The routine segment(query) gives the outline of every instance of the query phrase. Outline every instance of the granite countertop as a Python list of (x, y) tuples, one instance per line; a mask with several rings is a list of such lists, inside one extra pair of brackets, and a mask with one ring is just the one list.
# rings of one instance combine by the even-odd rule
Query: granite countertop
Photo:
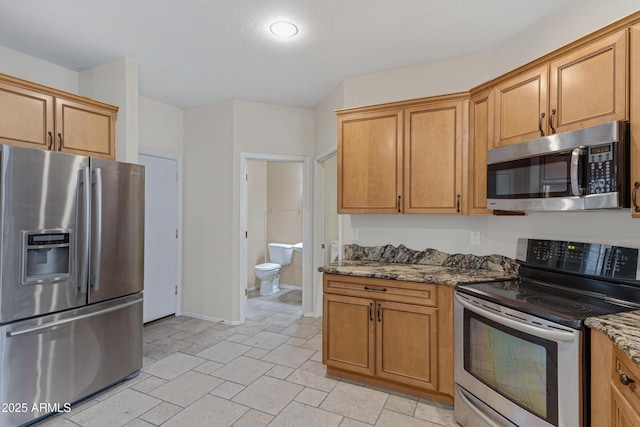
[(620, 349), (640, 368), (640, 310), (634, 311), (607, 315), (596, 317), (592, 317), (585, 320), (585, 325), (593, 329), (599, 330), (606, 334), (614, 343)]
[(383, 279), (427, 283), (455, 285), (475, 282), (505, 280), (518, 278), (518, 265), (513, 259), (498, 255), (479, 256), (468, 254), (449, 254), (433, 249), (426, 249), (422, 251), (417, 251), (407, 248), (402, 245), (396, 247), (391, 245), (368, 247), (350, 244), (344, 246), (344, 259), (319, 268), (319, 272)]
[(389, 263), (373, 261), (351, 260), (345, 260), (320, 267), (319, 271), (330, 274), (336, 274), (415, 282), (454, 285), (469, 283), (487, 281), (505, 280), (517, 278), (517, 275), (510, 274), (503, 272), (481, 269), (413, 264)]

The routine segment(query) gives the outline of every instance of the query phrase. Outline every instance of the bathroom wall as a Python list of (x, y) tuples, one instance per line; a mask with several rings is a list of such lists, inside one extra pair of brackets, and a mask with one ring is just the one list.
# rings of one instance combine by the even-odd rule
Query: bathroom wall
[[(267, 162), (267, 243), (276, 242), (294, 244), (302, 241), (302, 217), (303, 173), (303, 164), (296, 162)], [(302, 282), (302, 255), (294, 251), (291, 264), (283, 267), (280, 272), (280, 283), (288, 285), (301, 286)]]
[(267, 262), (266, 220), (267, 202), (267, 162), (261, 161), (248, 161), (248, 185), (247, 189), (248, 199), (248, 241), (247, 250), (248, 254), (247, 271), (247, 288), (251, 289), (257, 286), (261, 282), (255, 276), (255, 265)]

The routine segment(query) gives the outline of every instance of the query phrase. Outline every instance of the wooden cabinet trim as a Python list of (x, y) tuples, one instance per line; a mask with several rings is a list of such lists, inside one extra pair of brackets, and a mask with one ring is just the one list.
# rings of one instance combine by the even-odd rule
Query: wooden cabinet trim
[[(630, 38), (629, 42), (630, 46), (630, 67), (629, 76), (635, 76), (635, 78), (630, 80), (630, 125), (631, 151), (631, 158), (634, 160), (631, 162), (630, 181), (631, 191), (634, 192), (634, 184), (640, 181), (640, 24), (633, 26), (630, 30)], [(636, 202), (639, 208), (637, 212), (632, 201), (630, 202), (632, 218), (640, 218), (640, 188), (636, 190)]]
[(471, 94), (493, 87), (499, 82), (506, 79), (510, 79), (519, 75), (527, 72), (531, 69), (547, 63), (550, 63), (563, 56), (568, 54), (572, 51), (579, 49), (585, 46), (640, 23), (640, 12), (636, 12), (611, 24), (601, 28), (559, 48), (495, 78), (485, 82), (470, 89)]
[[(338, 295), (325, 294), (323, 308), (323, 330), (331, 333), (323, 333), (323, 363), (332, 367), (349, 370), (358, 373), (368, 375), (374, 375), (375, 369), (374, 359), (375, 355), (375, 318), (373, 314), (374, 300)], [(344, 327), (336, 328), (332, 326), (332, 322), (343, 320)], [(366, 333), (362, 333), (361, 329), (366, 329)], [(336, 338), (337, 331), (341, 334)], [(340, 316), (336, 321), (335, 315)], [(339, 347), (336, 351), (333, 347)], [(343, 312), (338, 311), (343, 308)]]
[[(324, 293), (323, 330), (323, 363), (327, 365), (328, 373), (374, 384), (452, 404), (454, 391), (453, 374), (453, 287), (448, 285), (438, 285), (331, 274), (324, 273), (323, 277)], [(353, 342), (348, 338), (349, 328), (341, 326), (349, 322), (338, 319), (341, 336), (338, 340), (349, 348), (341, 350), (341, 357), (334, 357), (331, 351), (330, 335), (335, 331), (336, 323), (332, 325), (330, 312), (335, 304), (352, 305), (362, 309), (355, 308), (357, 329), (363, 334), (363, 322), (368, 321), (373, 330), (367, 329), (368, 340), (365, 347), (361, 338)], [(381, 292), (371, 292), (367, 297), (348, 295), (344, 292), (355, 292), (350, 287), (361, 285), (390, 289), (418, 289), (426, 285), (431, 288), (438, 305), (413, 304), (402, 301), (387, 300), (388, 296)], [(396, 351), (405, 340), (420, 340), (420, 350), (429, 353), (403, 354)], [(407, 336), (394, 340), (393, 335), (398, 331)], [(363, 363), (365, 351), (375, 352)], [(416, 321), (412, 329), (407, 327), (406, 322)], [(350, 363), (348, 359), (358, 359), (359, 363)], [(351, 356), (353, 351), (360, 356)], [(385, 337), (387, 330), (391, 335)]]
[[(600, 117), (607, 117), (606, 121), (625, 120), (629, 118), (628, 111), (629, 99), (628, 82), (629, 78), (628, 43), (629, 32), (625, 29), (600, 40), (595, 41), (565, 55), (550, 63), (549, 74), (550, 95), (549, 100), (549, 112), (556, 110), (557, 114), (554, 122), (557, 133), (564, 132), (588, 126)], [(560, 88), (562, 83), (562, 74), (564, 70), (568, 70), (576, 66), (586, 65), (590, 61), (602, 58), (606, 59), (607, 54), (611, 55), (612, 74), (609, 79), (599, 76), (603, 82), (613, 83), (613, 87), (606, 88), (611, 91), (611, 103), (610, 108), (599, 113), (584, 114), (591, 118), (585, 119), (579, 115), (565, 119), (564, 117), (568, 115), (565, 106), (570, 105), (570, 101), (563, 103), (563, 92)], [(593, 93), (593, 85), (590, 86), (591, 91), (575, 89), (574, 92), (579, 92), (576, 96), (582, 97), (586, 93)], [(585, 103), (575, 101), (577, 105)]]
[(413, 304), (433, 306), (437, 305), (437, 289), (438, 285), (422, 283), (370, 278), (354, 276), (324, 274), (324, 293), (347, 295), (363, 298), (373, 298), (386, 301), (393, 301)]
[(0, 82), (5, 82), (14, 86), (43, 93), (51, 96), (63, 98), (88, 105), (92, 105), (98, 108), (111, 110), (116, 113), (119, 109), (119, 107), (106, 103), (90, 98), (57, 89), (4, 74), (0, 73)]
[(456, 93), (434, 96), (385, 103), (334, 110), (337, 116), (350, 115), (359, 113), (374, 112), (388, 110), (409, 108), (426, 104), (439, 103), (437, 102), (461, 101), (469, 98), (469, 92), (460, 92)]
[[(399, 200), (402, 196), (403, 174), (403, 109), (384, 109), (379, 111), (368, 111), (338, 118), (338, 151), (337, 155), (338, 167), (338, 213), (397, 213), (401, 211)], [(370, 128), (356, 129), (365, 134), (356, 138), (356, 132), (346, 133), (351, 127), (370, 122)], [(368, 164), (370, 160), (383, 163), (388, 169), (381, 170)], [(365, 151), (368, 155), (365, 163), (357, 149)], [(360, 166), (349, 170), (344, 164), (356, 164)], [(376, 122), (391, 118), (391, 123)], [(393, 163), (387, 159), (391, 155)], [(372, 140), (379, 144), (372, 145)], [(344, 187), (349, 182), (350, 188)], [(391, 140), (395, 137), (395, 143)]]
[[(405, 108), (404, 165), (404, 213), (431, 213), (452, 214), (461, 213), (462, 173), (463, 122), (465, 119), (463, 101), (456, 100), (444, 102), (431, 103)], [(421, 131), (445, 133), (437, 137), (414, 140), (413, 136), (417, 132), (418, 125), (414, 125), (413, 118), (423, 114), (434, 115), (433, 119), (427, 127), (420, 128)], [(437, 151), (449, 153), (446, 159), (439, 157), (435, 163), (428, 153)], [(453, 115), (447, 118), (446, 114)]]
[[(635, 408), (640, 408), (640, 370), (626, 354), (620, 349), (615, 347), (612, 367), (611, 372), (611, 380), (622, 396)], [(623, 385), (621, 376), (624, 375), (634, 383), (627, 385)]]
[[(384, 301), (376, 301), (377, 306), (376, 341), (376, 373), (378, 377), (434, 391), (438, 391), (438, 335), (437, 308)], [(406, 348), (411, 345), (411, 349)]]

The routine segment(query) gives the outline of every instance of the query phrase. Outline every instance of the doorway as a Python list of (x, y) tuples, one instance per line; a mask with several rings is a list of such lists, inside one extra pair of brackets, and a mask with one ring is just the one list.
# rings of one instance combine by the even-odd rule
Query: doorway
[(180, 159), (174, 156), (142, 150), (139, 155), (139, 163), (145, 166), (145, 253), (143, 319), (144, 323), (175, 314), (180, 314), (180, 294), (179, 290), (181, 270), (180, 260), (181, 234), (180, 205), (181, 195), (179, 183), (180, 171)]
[(322, 280), (322, 273), (318, 272), (318, 268), (340, 258), (342, 243), (339, 215), (337, 213), (337, 146), (333, 146), (315, 156), (314, 161), (314, 219), (315, 217), (314, 239), (316, 249), (314, 253), (313, 284), (314, 282), (313, 307), (314, 316), (322, 316), (323, 285)]
[[(299, 285), (298, 298), (301, 302), (301, 313), (306, 316), (312, 314), (311, 269), (311, 257), (307, 248), (311, 239), (309, 207), (309, 158), (302, 156), (270, 155), (265, 154), (241, 153), (241, 166), (242, 176), (241, 180), (240, 227), (242, 234), (240, 248), (240, 322), (244, 322), (246, 318), (248, 297), (251, 291), (254, 296), (260, 282), (255, 278), (254, 269), (256, 264), (269, 262), (267, 243), (303, 244), (292, 256), (292, 264), (282, 267), (280, 284), (289, 285)], [(266, 196), (268, 181), (266, 177), (270, 164), (274, 170), (280, 169), (285, 171), (284, 176), (296, 169), (300, 171), (293, 186), (286, 185), (287, 189), (275, 197), (288, 200), (267, 203)], [(301, 228), (296, 235), (288, 226), (294, 226), (300, 224)], [(270, 222), (274, 224), (273, 230), (269, 231), (266, 225)], [(282, 181), (272, 183), (277, 186), (286, 186)], [(251, 192), (257, 188), (258, 196), (252, 195), (250, 200)], [(261, 166), (255, 169), (252, 177), (251, 166)], [(262, 169), (266, 172), (256, 173)], [(295, 198), (295, 203), (289, 203)]]

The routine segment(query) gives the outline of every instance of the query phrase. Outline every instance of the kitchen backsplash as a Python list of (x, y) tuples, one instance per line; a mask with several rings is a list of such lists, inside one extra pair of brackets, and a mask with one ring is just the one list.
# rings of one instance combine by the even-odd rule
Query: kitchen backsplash
[(484, 269), (514, 274), (518, 274), (519, 266), (515, 260), (501, 255), (487, 255), (481, 256), (470, 254), (450, 254), (434, 249), (427, 249), (420, 251), (407, 248), (403, 245), (395, 246), (391, 245), (375, 246), (362, 246), (354, 244), (345, 244), (344, 249), (344, 260), (362, 260), (382, 262), (430, 265), (476, 269)]

